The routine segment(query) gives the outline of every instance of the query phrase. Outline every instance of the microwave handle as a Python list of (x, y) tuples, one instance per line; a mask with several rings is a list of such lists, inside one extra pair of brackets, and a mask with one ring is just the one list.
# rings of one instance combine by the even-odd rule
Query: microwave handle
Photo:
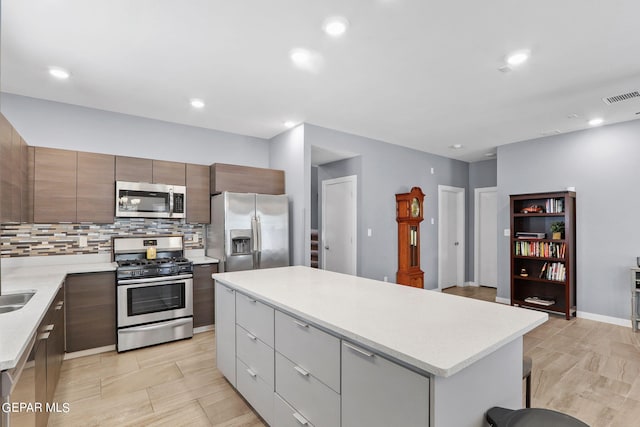
[(174, 197), (173, 190), (171, 187), (169, 190), (169, 216), (172, 217), (173, 217), (174, 211)]

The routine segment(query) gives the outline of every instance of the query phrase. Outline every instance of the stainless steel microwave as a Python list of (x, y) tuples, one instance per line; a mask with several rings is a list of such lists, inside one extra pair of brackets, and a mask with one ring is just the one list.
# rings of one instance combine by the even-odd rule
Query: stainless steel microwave
[(157, 184), (133, 182), (116, 181), (115, 214), (116, 217), (170, 218), (180, 219), (186, 217), (186, 186)]

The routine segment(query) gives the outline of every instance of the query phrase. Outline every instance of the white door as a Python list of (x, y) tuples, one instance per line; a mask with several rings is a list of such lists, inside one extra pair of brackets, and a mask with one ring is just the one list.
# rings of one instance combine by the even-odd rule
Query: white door
[(464, 188), (445, 186), (439, 185), (438, 190), (439, 216), (438, 236), (438, 286), (440, 290), (451, 286), (462, 286), (464, 282), (464, 240), (465, 204), (464, 202), (465, 192)]
[(321, 263), (323, 269), (347, 274), (356, 275), (357, 259), (357, 226), (357, 177), (355, 175), (322, 181), (322, 235), (321, 242), (322, 252)]
[(485, 188), (476, 188), (475, 191), (474, 227), (475, 231), (474, 258), (474, 281), (477, 285), (493, 287), (497, 287), (497, 243), (498, 239), (497, 232), (497, 187), (487, 187)]

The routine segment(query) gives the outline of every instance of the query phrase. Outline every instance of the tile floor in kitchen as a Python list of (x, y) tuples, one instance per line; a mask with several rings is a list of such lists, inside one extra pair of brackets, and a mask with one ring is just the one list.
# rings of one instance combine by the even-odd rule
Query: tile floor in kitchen
[[(119, 354), (112, 352), (64, 361), (55, 401), (70, 403), (70, 413), (51, 415), (49, 426), (145, 426), (156, 425), (179, 426), (264, 426), (262, 422), (215, 368), (214, 332), (197, 334), (193, 339)], [(640, 419), (640, 333), (633, 333), (631, 329), (578, 318), (568, 321), (556, 316), (550, 316), (550, 320), (524, 336), (524, 351), (533, 358), (532, 386), (533, 390), (532, 406), (558, 410), (577, 417), (594, 427), (636, 425)], [(495, 289), (481, 288), (455, 288), (444, 291), (487, 300), (495, 299)]]

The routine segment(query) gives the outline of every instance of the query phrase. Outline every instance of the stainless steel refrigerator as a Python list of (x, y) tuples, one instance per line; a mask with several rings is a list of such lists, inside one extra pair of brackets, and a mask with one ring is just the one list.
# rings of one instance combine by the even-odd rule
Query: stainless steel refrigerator
[(267, 195), (261, 194), (224, 192), (211, 198), (211, 223), (207, 228), (207, 244), (206, 255), (220, 260), (219, 268), (222, 272), (289, 266), (289, 230), (288, 199), (286, 195)]

